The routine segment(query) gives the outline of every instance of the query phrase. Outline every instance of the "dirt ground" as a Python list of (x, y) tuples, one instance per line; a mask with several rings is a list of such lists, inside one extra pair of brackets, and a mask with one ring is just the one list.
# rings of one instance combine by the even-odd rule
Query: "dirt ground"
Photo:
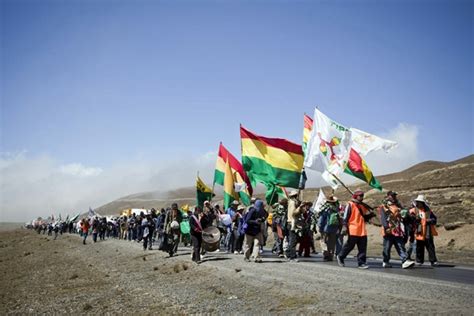
[(290, 263), (266, 260), (261, 264), (244, 262), (242, 255), (208, 255), (200, 265), (190, 262), (190, 248), (183, 248), (176, 257), (167, 258), (167, 254), (154, 250), (145, 252), (139, 243), (117, 240), (110, 240), (82, 245), (78, 235), (63, 235), (56, 239), (23, 229), (0, 231), (0, 271), (1, 275), (0, 302), (0, 314), (96, 314), (100, 313), (121, 314), (186, 314), (201, 313), (222, 314), (226, 313), (271, 314), (354, 314), (407, 313), (471, 314), (474, 306), (474, 285), (418, 278), (415, 273), (400, 275), (338, 267), (335, 263), (309, 262)]

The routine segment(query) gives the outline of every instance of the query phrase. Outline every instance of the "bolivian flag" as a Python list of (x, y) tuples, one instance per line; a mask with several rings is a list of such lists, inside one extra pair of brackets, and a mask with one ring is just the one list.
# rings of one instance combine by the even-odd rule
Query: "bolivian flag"
[(349, 174), (362, 180), (367, 183), (372, 187), (381, 191), (383, 190), (380, 184), (377, 179), (373, 176), (372, 172), (369, 168), (364, 160), (355, 150), (351, 148), (349, 158), (345, 168), (344, 172)]
[(252, 186), (248, 177), (240, 161), (239, 161), (226, 149), (222, 143), (220, 143), (216, 165), (214, 177), (214, 183), (224, 186), (225, 178), (226, 166), (226, 162), (228, 162), (232, 172), (234, 176), (235, 183), (239, 186), (238, 194), (242, 203), (246, 205), (250, 205), (250, 201), (253, 191)]
[(269, 198), (268, 191), (276, 192), (276, 185), (293, 188), (298, 188), (298, 186), (303, 166), (303, 153), (301, 145), (296, 144), (287, 140), (278, 138), (269, 138), (257, 135), (240, 126), (242, 153), (242, 159), (243, 167), (253, 184), (260, 182), (267, 186), (267, 202), (270, 203)]
[(227, 209), (231, 204), (234, 200), (238, 200), (239, 199), (239, 195), (235, 192), (235, 178), (229, 163), (228, 159), (225, 165), (224, 190), (224, 209)]
[(310, 138), (313, 124), (313, 119), (309, 116), (305, 114), (304, 115), (304, 120), (303, 139), (303, 143), (302, 145), (304, 154), (306, 155), (307, 144)]

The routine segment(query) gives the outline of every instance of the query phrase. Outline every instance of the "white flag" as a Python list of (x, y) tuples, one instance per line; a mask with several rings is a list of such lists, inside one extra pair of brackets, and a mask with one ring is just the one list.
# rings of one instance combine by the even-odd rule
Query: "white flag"
[(320, 189), (319, 194), (317, 198), (313, 204), (314, 204), (314, 208), (313, 206), (314, 213), (318, 214), (321, 210), (322, 205), (326, 202), (326, 197), (322, 189)]
[(351, 131), (344, 126), (330, 119), (316, 108), (315, 110), (313, 126), (307, 149), (307, 155), (305, 156), (304, 167), (310, 169), (323, 173), (323, 178), (334, 187), (337, 186), (331, 179), (330, 173), (337, 175), (343, 172), (346, 163), (349, 156), (351, 144)]
[(245, 191), (247, 188), (247, 184), (245, 182), (241, 183), (236, 183), (238, 182), (234, 183), (234, 190), (236, 193), (241, 192), (245, 192)]
[(350, 128), (351, 132), (352, 140), (352, 148), (357, 151), (360, 155), (365, 156), (370, 152), (379, 150), (383, 149), (387, 153), (398, 145), (396, 142), (388, 140), (366, 132), (360, 130), (355, 128)]

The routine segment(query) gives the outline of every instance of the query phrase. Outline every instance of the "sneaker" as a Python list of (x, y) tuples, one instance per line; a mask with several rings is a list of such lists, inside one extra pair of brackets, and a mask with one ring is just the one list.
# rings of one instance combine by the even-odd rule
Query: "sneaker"
[(421, 266), (424, 264), (421, 262), (416, 262), (415, 265), (417, 266)]
[(246, 258), (244, 258), (245, 263), (246, 262), (250, 262), (250, 259)]
[(345, 266), (344, 261), (338, 254), (336, 257), (336, 258), (339, 266), (343, 267)]
[(412, 267), (415, 263), (416, 262), (409, 260), (407, 260), (402, 264), (402, 268), (405, 269)]
[(255, 261), (255, 263), (262, 263), (262, 259), (260, 258), (256, 258)]
[(278, 257), (280, 258), (284, 258), (284, 255), (283, 254), (279, 254)]
[(235, 256), (236, 255), (240, 253), (238, 251), (234, 251)]
[(392, 268), (392, 265), (389, 263), (387, 263), (383, 262), (383, 268)]
[(432, 262), (431, 265), (433, 267), (439, 266), (438, 262)]
[(370, 267), (366, 264), (362, 264), (357, 267), (360, 269), (367, 269)]

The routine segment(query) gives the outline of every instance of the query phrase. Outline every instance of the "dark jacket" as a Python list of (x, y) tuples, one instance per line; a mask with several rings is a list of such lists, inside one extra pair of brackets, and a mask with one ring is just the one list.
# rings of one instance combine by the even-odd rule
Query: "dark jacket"
[(199, 225), (201, 224), (196, 222), (200, 220), (197, 218), (198, 217), (194, 215), (189, 217), (190, 230), (190, 234), (194, 236), (202, 236), (202, 229), (201, 231), (202, 226)]

